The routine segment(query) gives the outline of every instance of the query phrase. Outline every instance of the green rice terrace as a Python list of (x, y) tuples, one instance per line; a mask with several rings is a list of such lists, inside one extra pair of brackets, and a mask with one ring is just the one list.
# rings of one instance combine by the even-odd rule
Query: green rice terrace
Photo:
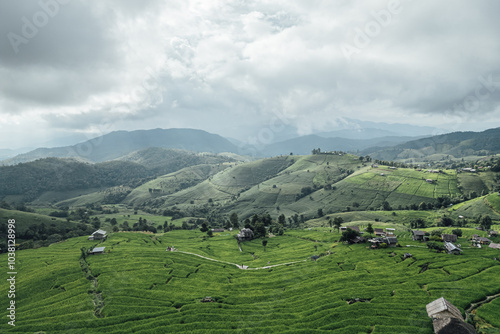
[[(349, 245), (338, 242), (340, 234), (322, 227), (286, 231), (284, 235), (268, 238), (265, 248), (261, 239), (243, 242), (240, 250), (234, 237), (236, 231), (215, 232), (212, 238), (199, 231), (177, 230), (162, 234), (122, 232), (112, 234), (103, 242), (87, 240), (86, 236), (73, 238), (38, 249), (19, 250), (16, 254), (16, 327), (9, 326), (5, 319), (0, 325), (1, 333), (314, 333), (433, 333), (432, 323), (426, 312), (426, 304), (443, 296), (463, 312), (473, 304), (500, 293), (500, 252), (496, 249), (470, 247), (468, 237), (475, 229), (464, 229), (464, 236), (457, 241), (463, 245), (463, 255), (431, 252), (423, 243), (411, 240), (407, 227), (395, 225), (401, 247), (372, 249), (366, 244)], [(500, 298), (495, 298), (468, 311), (485, 333), (500, 333)], [(105, 247), (104, 254), (81, 256), (96, 246)], [(0, 254), (0, 271), (7, 272), (7, 254)], [(2, 291), (8, 291), (8, 282), (4, 279), (0, 283)], [(413, 254), (411, 258), (403, 258), (406, 252)], [(167, 251), (167, 247), (174, 247), (176, 251)]]

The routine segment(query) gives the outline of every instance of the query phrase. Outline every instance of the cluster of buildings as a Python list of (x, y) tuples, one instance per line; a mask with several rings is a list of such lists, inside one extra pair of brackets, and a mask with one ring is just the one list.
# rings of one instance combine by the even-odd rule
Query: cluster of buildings
[[(441, 238), (448, 253), (452, 253), (457, 254), (461, 252), (460, 245), (454, 245), (458, 240), (457, 235), (453, 234), (442, 234)], [(500, 244), (494, 243), (490, 239), (486, 237), (482, 237), (474, 233), (471, 240), (473, 246), (480, 248), (484, 246), (488, 246), (491, 248), (500, 249)], [(412, 240), (417, 241), (422, 241), (424, 242), (429, 241), (429, 236), (425, 231), (413, 230), (412, 233)], [(500, 234), (496, 231), (489, 231), (489, 237), (495, 237)]]

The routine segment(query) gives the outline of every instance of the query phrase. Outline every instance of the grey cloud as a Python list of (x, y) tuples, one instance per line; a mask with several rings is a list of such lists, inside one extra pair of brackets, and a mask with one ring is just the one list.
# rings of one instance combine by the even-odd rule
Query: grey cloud
[[(331, 126), (344, 117), (391, 122), (434, 122), (437, 115), (450, 115), (465, 120), (472, 115), (488, 112), (493, 122), (500, 122), (498, 111), (500, 86), (474, 107), (455, 108), (476, 92), (478, 77), (492, 74), (497, 82), (500, 41), (499, 3), (493, 0), (444, 2), (400, 0), (400, 12), (392, 15), (388, 24), (378, 23), (376, 16), (388, 8), (389, 1), (308, 1), (197, 2), (185, 1), (114, 1), (95, 3), (73, 0), (59, 7), (59, 11), (16, 55), (5, 36), (9, 32), (20, 32), (23, 17), (32, 17), (40, 7), (37, 1), (0, 1), (0, 73), (4, 79), (0, 82), (0, 114), (21, 115), (38, 108), (47, 127), (84, 130), (106, 123), (106, 127), (146, 127), (191, 126), (233, 135), (257, 133), (271, 122), (278, 111), (286, 118), (287, 126), (293, 126), (304, 134)], [(345, 43), (356, 46), (355, 37), (367, 24), (380, 24), (379, 31), (348, 62), (341, 48)]]

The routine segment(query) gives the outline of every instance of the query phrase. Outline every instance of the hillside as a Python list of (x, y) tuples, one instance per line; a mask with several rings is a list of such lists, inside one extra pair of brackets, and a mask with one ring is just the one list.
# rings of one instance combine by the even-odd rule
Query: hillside
[(117, 158), (118, 161), (133, 162), (144, 166), (153, 171), (155, 175), (163, 175), (191, 166), (206, 164), (213, 164), (215, 165), (233, 161), (233, 158), (225, 156), (205, 153), (203, 154), (182, 150), (161, 148), (155, 147), (152, 147), (133, 152), (121, 157)]
[(156, 129), (152, 130), (118, 131), (101, 136), (76, 145), (63, 147), (51, 148), (40, 148), (0, 162), (5, 165), (11, 165), (19, 163), (32, 161), (37, 159), (49, 157), (70, 158), (91, 162), (102, 162), (116, 159), (136, 151), (152, 147), (169, 148), (178, 149), (196, 152), (209, 152), (213, 153), (226, 152), (238, 152), (236, 146), (227, 140), (220, 136), (200, 130), (188, 129)]
[(411, 168), (397, 168), (389, 166), (370, 167), (371, 163), (349, 154), (318, 154), (305, 156), (288, 156), (265, 159), (246, 164), (239, 164), (220, 173), (192, 187), (164, 196), (150, 196), (152, 200), (144, 203), (151, 207), (166, 209), (174, 206), (193, 215), (210, 212), (227, 215), (235, 211), (242, 217), (248, 217), (254, 214), (267, 212), (273, 216), (302, 214), (308, 217), (315, 217), (321, 208), (324, 214), (348, 211), (394, 210), (417, 209), (421, 206), (440, 209), (443, 198), (459, 201), (466, 200), (468, 196), (491, 192), (498, 187), (496, 173), (488, 171), (473, 174), (459, 173), (454, 170), (443, 170), (439, 173), (431, 173), (426, 170), (418, 170)]
[[(468, 249), (460, 256), (432, 252), (407, 238), (400, 238), (401, 245), (410, 247), (370, 250), (364, 245), (345, 245), (337, 243), (340, 234), (317, 230), (291, 231), (282, 236), (269, 238), (265, 249), (259, 239), (244, 243), (240, 252), (232, 233), (218, 233), (212, 239), (198, 231), (175, 231), (160, 235), (137, 233), (114, 233), (104, 242), (88, 241), (86, 237), (75, 238), (43, 248), (18, 251), (16, 286), (16, 327), (8, 326), (5, 320), (0, 326), (2, 333), (32, 332), (63, 333), (73, 332), (88, 333), (229, 333), (240, 332), (263, 333), (412, 333), (433, 334), (431, 319), (426, 314), (425, 305), (442, 296), (463, 311), (473, 303), (498, 293), (498, 278), (500, 267), (494, 259), (499, 251), (491, 249)], [(478, 315), (493, 332), (498, 328), (498, 298), (476, 309)], [(82, 251), (97, 246), (105, 247), (104, 254), (81, 257)], [(0, 270), (6, 272), (7, 254), (0, 254)], [(7, 292), (9, 282), (1, 280), (0, 288)], [(178, 251), (166, 252), (166, 247), (173, 245)], [(404, 252), (411, 252), (413, 258), (403, 259)], [(249, 266), (248, 270), (239, 269), (235, 264)], [(320, 256), (316, 262), (311, 260), (312, 255)], [(459, 238), (462, 245), (467, 242), (465, 238)]]
[(166, 196), (164, 195), (175, 193), (187, 188), (192, 187), (227, 168), (232, 167), (231, 163), (225, 163), (221, 164), (202, 164), (184, 168), (178, 171), (161, 176), (138, 187), (131, 191), (129, 195), (123, 200), (123, 203), (133, 205), (139, 205), (152, 200), (157, 197)]
[[(36, 200), (40, 202), (51, 203), (77, 196), (84, 195), (97, 191), (104, 194), (86, 202), (94, 203), (102, 200), (106, 195), (106, 189), (119, 186), (130, 187), (134, 188), (151, 179), (161, 175), (173, 172), (186, 167), (201, 164), (212, 164), (217, 165), (234, 160), (226, 157), (209, 154), (198, 154), (186, 151), (157, 148), (149, 148), (131, 153), (116, 160), (93, 164), (70, 159), (47, 158), (11, 166), (0, 166), (0, 199), (12, 202), (31, 202)], [(84, 199), (78, 203), (85, 203)], [(115, 191), (111, 189), (107, 193)]]
[(368, 154), (374, 158), (389, 161), (397, 161), (401, 160), (420, 159), (437, 154), (448, 156), (448, 158), (460, 158), (468, 156), (472, 156), (491, 155), (500, 153), (500, 128), (486, 130), (482, 132), (457, 132), (446, 134), (410, 141), (390, 148), (376, 149), (373, 148), (363, 151), (363, 154)]
[(45, 192), (52, 191), (56, 192), (74, 190), (82, 190), (92, 188), (110, 187), (120, 185), (129, 185), (134, 187), (143, 182), (145, 178), (151, 177), (151, 173), (145, 166), (130, 162), (108, 162), (94, 165), (66, 159), (48, 158), (14, 166), (0, 166), (0, 199), (16, 202), (29, 202), (34, 200)]

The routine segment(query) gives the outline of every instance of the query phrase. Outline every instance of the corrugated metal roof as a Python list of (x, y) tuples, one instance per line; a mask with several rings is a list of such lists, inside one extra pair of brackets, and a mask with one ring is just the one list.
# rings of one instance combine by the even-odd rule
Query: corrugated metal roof
[(492, 248), (496, 249), (500, 249), (500, 244), (494, 243), (490, 243), (489, 247)]
[(426, 305), (427, 312), (429, 317), (433, 318), (435, 315), (441, 312), (448, 311), (452, 316), (463, 320), (463, 318), (459, 309), (453, 305), (443, 297), (440, 298)]
[(103, 252), (105, 248), (106, 247), (96, 247), (91, 251), (94, 253), (99, 252)]
[(105, 235), (107, 232), (103, 230), (100, 229), (92, 233), (95, 234), (96, 234), (96, 233)]

